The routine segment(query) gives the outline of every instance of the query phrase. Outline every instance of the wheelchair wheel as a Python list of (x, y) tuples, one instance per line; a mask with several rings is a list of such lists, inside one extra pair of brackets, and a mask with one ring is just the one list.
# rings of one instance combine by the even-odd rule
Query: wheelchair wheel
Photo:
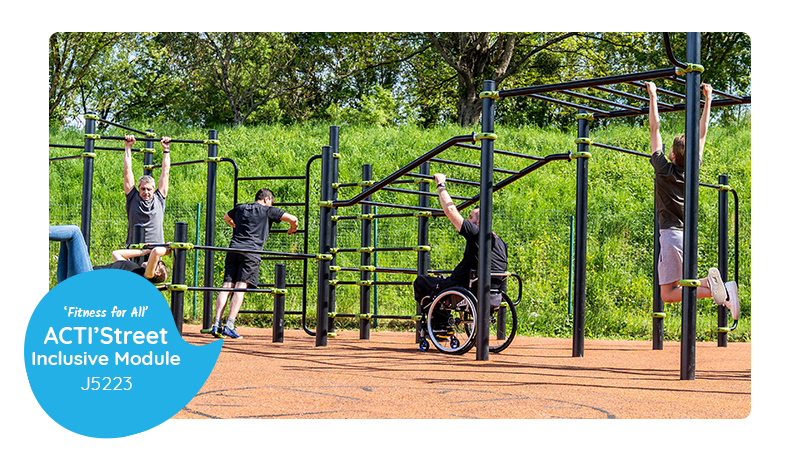
[(463, 288), (456, 287), (442, 291), (434, 300), (430, 306), (427, 316), (427, 332), (432, 344), (441, 352), (451, 354), (462, 354), (467, 352), (474, 344), (475, 301), (471, 293)]
[(497, 353), (501, 352), (509, 346), (515, 336), (518, 327), (516, 308), (504, 291), (502, 294), (502, 301), (498, 309), (493, 309), (490, 316), (489, 343), (489, 351)]

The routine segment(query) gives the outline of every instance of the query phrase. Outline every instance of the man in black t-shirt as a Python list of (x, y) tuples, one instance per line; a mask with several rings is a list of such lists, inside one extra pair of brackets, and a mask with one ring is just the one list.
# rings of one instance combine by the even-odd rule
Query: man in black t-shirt
[[(262, 188), (256, 194), (254, 203), (238, 204), (224, 215), (223, 220), (234, 228), (233, 235), (229, 247), (233, 249), (250, 250), (255, 253), (229, 251), (226, 256), (224, 281), (222, 287), (240, 289), (250, 287), (257, 288), (261, 257), (259, 253), (268, 239), (270, 229), (273, 223), (283, 221), (291, 224), (287, 234), (295, 234), (299, 220), (295, 216), (272, 206), (275, 196), (268, 188)], [(222, 326), (221, 320), (230, 292), (218, 292), (214, 322), (211, 333), (217, 338), (225, 336), (236, 339), (243, 338), (236, 332), (235, 320), (244, 298), (244, 292), (234, 292), (231, 301), (229, 313), (226, 324)]]
[[(478, 269), (479, 247), (479, 223), (480, 209), (476, 208), (471, 211), (468, 219), (464, 219), (457, 209), (445, 186), (446, 176), (442, 174), (434, 174), (439, 200), (445, 214), (455, 228), (466, 241), (464, 255), (449, 277), (418, 276), (414, 282), (415, 299), (425, 307), (428, 302), (432, 301), (431, 295), (453, 286), (469, 287), (470, 277), (470, 272)], [(491, 272), (504, 272), (507, 268), (507, 252), (505, 243), (493, 232), (493, 243), (491, 265)], [(499, 287), (502, 281), (493, 277), (492, 284), (495, 288)]]
[[(685, 176), (685, 136), (681, 135), (675, 138), (667, 160), (659, 128), (657, 89), (653, 82), (644, 82), (650, 98), (649, 117), (651, 156), (650, 160), (655, 172), (655, 198), (661, 251), (659, 255), (658, 270), (661, 297), (664, 302), (678, 302), (682, 300), (682, 287), (678, 284), (683, 274), (683, 260)], [(697, 298), (713, 298), (716, 304), (728, 306), (735, 321), (739, 319), (739, 311), (738, 288), (735, 281), (723, 282), (719, 270), (713, 267), (709, 269), (708, 277), (700, 280), (701, 285), (695, 289)], [(700, 121), (699, 136), (699, 156), (701, 163), (709, 124), (713, 88), (704, 82), (701, 87), (705, 100)]]

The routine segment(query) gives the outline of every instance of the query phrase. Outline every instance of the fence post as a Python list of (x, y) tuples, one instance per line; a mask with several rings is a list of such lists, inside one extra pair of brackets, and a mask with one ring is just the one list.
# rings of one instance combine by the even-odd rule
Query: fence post
[[(722, 277), (723, 282), (728, 281), (728, 255), (728, 221), (729, 205), (728, 190), (723, 188), (719, 190), (718, 197), (718, 268)], [(717, 324), (719, 328), (726, 328), (728, 323), (728, 314), (726, 305), (718, 305), (718, 317)], [(727, 347), (728, 339), (728, 333), (719, 332), (717, 336), (718, 347)], [(728, 176), (724, 174), (720, 174), (718, 178), (718, 184), (721, 186), (727, 186), (729, 182)]]
[(660, 230), (658, 220), (657, 207), (655, 197), (655, 178), (654, 181), (654, 201), (653, 205), (654, 221), (654, 237), (653, 266), (653, 282), (652, 286), (653, 296), (653, 312), (652, 325), (653, 329), (652, 334), (653, 346), (653, 350), (663, 350), (664, 330), (664, 303), (661, 297), (660, 290), (660, 282), (658, 272), (658, 263), (660, 256)]
[[(173, 271), (171, 284), (176, 285), (184, 285), (186, 277), (186, 259), (187, 250), (182, 248), (174, 249), (173, 260)], [(171, 309), (173, 317), (178, 333), (182, 333), (182, 328), (184, 312), (184, 301), (185, 291), (181, 289), (171, 290)], [(186, 243), (188, 236), (188, 224), (185, 222), (176, 222), (174, 230), (174, 239), (176, 243)]]
[[(588, 167), (589, 155), (587, 151), (589, 143), (579, 142), (577, 146), (577, 152), (576, 156), (577, 162), (576, 185), (576, 234), (575, 257), (575, 280), (573, 326), (573, 357), (584, 357), (585, 317), (586, 277), (588, 203)], [(582, 117), (578, 121), (578, 138), (588, 138), (588, 130), (589, 120)]]
[(86, 244), (87, 250), (90, 248), (91, 238), (92, 200), (94, 162), (94, 136), (96, 129), (96, 118), (95, 113), (89, 112), (84, 116), (85, 120), (85, 135), (84, 139), (82, 196), (81, 207), (81, 230)]
[[(421, 246), (429, 246), (429, 230), (430, 218), (421, 214), (418, 218), (418, 237), (417, 244)], [(417, 253), (417, 276), (427, 276), (430, 266), (430, 252), (421, 251)], [(416, 335), (415, 342), (419, 343), (421, 339), (421, 331), (425, 325), (421, 321), (416, 321)], [(420, 165), (419, 172), (423, 175), (430, 175), (430, 163), (427, 161)], [(418, 190), (425, 192), (429, 192), (430, 188), (430, 184), (424, 177), (419, 184)], [(419, 206), (424, 207), (429, 207), (430, 201), (429, 197), (424, 195), (419, 195)], [(422, 316), (422, 305), (417, 302), (416, 309), (416, 315)]]
[[(319, 247), (319, 254), (330, 254), (332, 207), (327, 206), (332, 196), (332, 147), (328, 145), (322, 147), (320, 202)], [(329, 300), (331, 291), (329, 286), (330, 274), (330, 261), (320, 257), (318, 264), (317, 314), (316, 321), (315, 346), (327, 346)]]
[[(370, 337), (370, 320), (366, 318), (370, 311), (370, 286), (366, 285), (359, 286), (360, 296), (360, 313), (362, 317), (359, 321), (359, 338), (368, 340)], [(368, 247), (372, 244), (371, 227), (371, 220), (364, 218), (361, 221), (361, 247)], [(372, 164), (364, 164), (362, 167), (362, 181), (372, 181)], [(367, 252), (360, 252), (360, 264), (367, 267), (370, 263), (371, 253)], [(369, 281), (371, 274), (367, 271), (360, 271), (360, 279), (363, 281)], [(371, 209), (369, 205), (362, 204), (360, 212), (364, 215), (368, 215)], [(368, 183), (364, 183), (361, 191), (369, 189)], [(364, 200), (370, 201), (371, 196)]]
[[(218, 145), (213, 143), (208, 143), (207, 181), (206, 204), (205, 245), (213, 247), (215, 244), (216, 189), (217, 173), (217, 164), (214, 159), (217, 155)], [(213, 323), (213, 301), (214, 293), (211, 291), (204, 291), (203, 296), (203, 319), (202, 330), (210, 329)], [(214, 250), (206, 250), (204, 253), (204, 287), (214, 287)], [(218, 130), (209, 130), (208, 136), (210, 141), (216, 141), (218, 137)]]
[(285, 264), (281, 263), (275, 264), (275, 284), (274, 282), (275, 293), (273, 297), (274, 301), (273, 310), (273, 342), (280, 343), (284, 342), (284, 329), (285, 301), (286, 277)]

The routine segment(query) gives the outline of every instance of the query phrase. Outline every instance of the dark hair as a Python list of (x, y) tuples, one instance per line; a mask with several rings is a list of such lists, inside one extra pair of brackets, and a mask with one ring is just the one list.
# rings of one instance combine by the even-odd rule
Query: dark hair
[(153, 278), (148, 279), (154, 284), (162, 283), (166, 280), (168, 272), (168, 268), (166, 264), (165, 264), (163, 260), (159, 260), (156, 267), (156, 273)]
[(266, 188), (262, 188), (256, 193), (255, 197), (255, 201), (259, 201), (265, 198), (267, 198), (271, 200), (274, 200), (274, 195), (272, 191), (270, 189)]
[(685, 135), (681, 135), (674, 138), (672, 150), (675, 156), (673, 163), (679, 166), (685, 166)]

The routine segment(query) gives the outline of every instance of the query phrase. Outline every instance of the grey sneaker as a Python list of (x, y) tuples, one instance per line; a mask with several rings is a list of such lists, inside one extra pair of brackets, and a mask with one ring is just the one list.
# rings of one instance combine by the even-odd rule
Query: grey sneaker
[(726, 301), (728, 297), (725, 284), (718, 269), (713, 267), (709, 269), (708, 276), (708, 280), (713, 299), (716, 304), (721, 306), (726, 305)]

